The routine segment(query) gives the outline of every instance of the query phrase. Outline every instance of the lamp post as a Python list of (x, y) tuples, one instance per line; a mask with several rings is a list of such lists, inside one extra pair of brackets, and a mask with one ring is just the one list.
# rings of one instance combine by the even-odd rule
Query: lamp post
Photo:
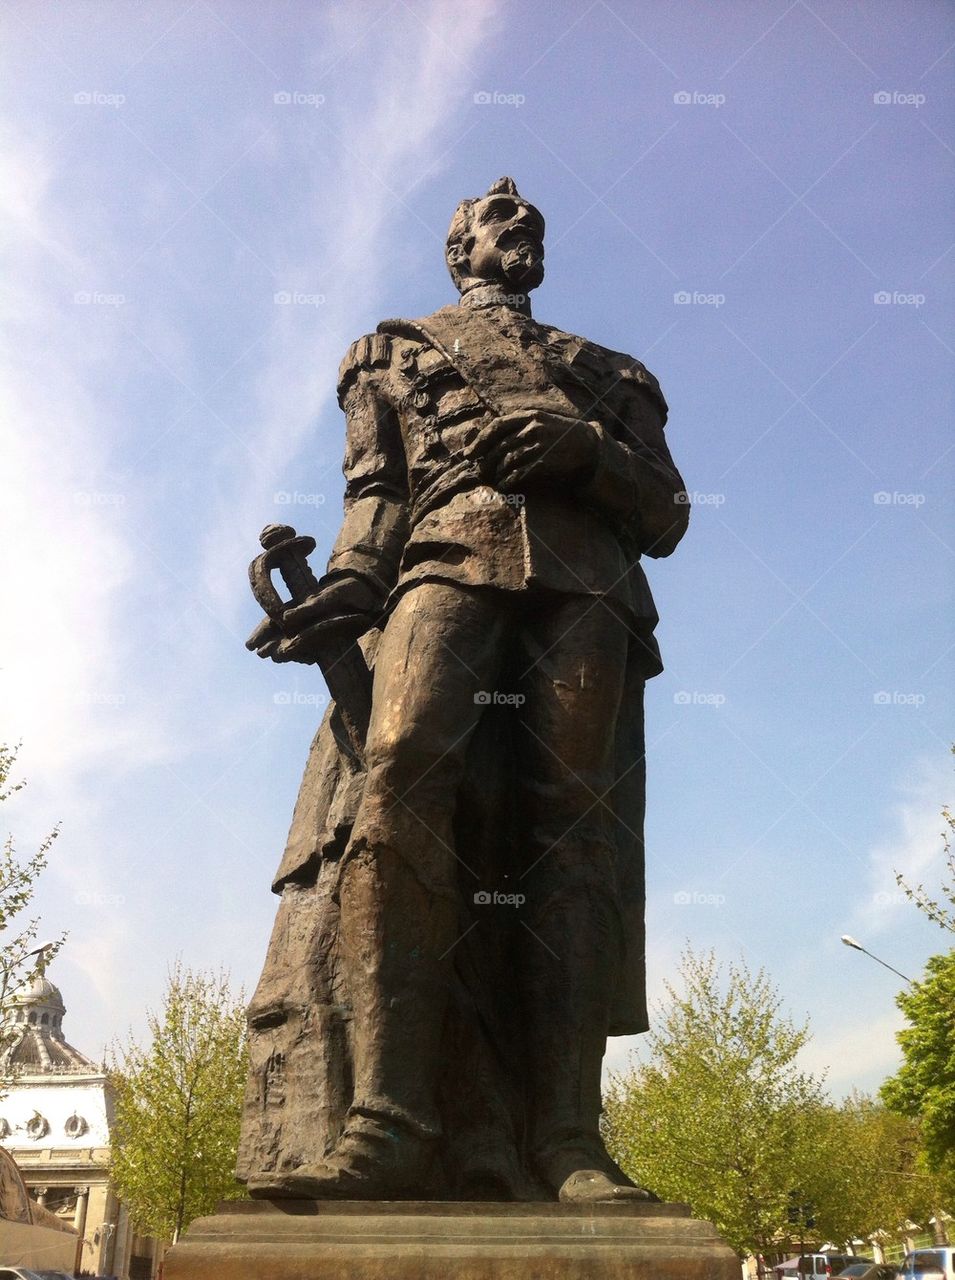
[(913, 980), (905, 975), (883, 960), (875, 955), (854, 938), (849, 935), (842, 935), (841, 938), (842, 943), (849, 947), (860, 951), (867, 955), (881, 965), (897, 975), (910, 985), (914, 985)]

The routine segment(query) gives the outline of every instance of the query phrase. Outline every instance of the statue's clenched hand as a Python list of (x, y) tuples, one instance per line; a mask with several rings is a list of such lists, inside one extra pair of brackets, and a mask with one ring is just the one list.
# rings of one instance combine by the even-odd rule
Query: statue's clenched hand
[(490, 426), (490, 448), (486, 434), (483, 440), (488, 467), (498, 487), (505, 492), (516, 492), (524, 483), (531, 484), (539, 481), (559, 483), (580, 483), (589, 478), (597, 462), (598, 438), (593, 426), (584, 420), (547, 412), (525, 412), (501, 416)]
[(263, 623), (251, 639), (260, 657), (268, 657), (277, 662), (297, 661), (307, 663), (315, 661), (322, 639), (311, 630), (316, 624), (342, 622), (358, 632), (370, 626), (381, 611), (380, 595), (359, 575), (344, 574), (321, 584), (317, 592), (304, 601), (285, 610), (280, 627), (275, 622)]
[(382, 609), (380, 596), (365, 579), (356, 574), (346, 573), (319, 583), (319, 590), (301, 603), (288, 608), (282, 616), (282, 628), (289, 636), (296, 636), (314, 623), (338, 620), (357, 615), (375, 616)]

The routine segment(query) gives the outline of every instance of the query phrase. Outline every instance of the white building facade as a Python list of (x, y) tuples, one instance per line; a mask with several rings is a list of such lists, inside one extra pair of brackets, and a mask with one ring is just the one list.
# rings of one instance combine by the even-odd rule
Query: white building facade
[(65, 1041), (62, 1026), (65, 1009), (60, 990), (44, 977), (37, 977), (7, 997), (3, 1010), (4, 1034), (2, 1076), (8, 1083), (0, 1102), (0, 1142), (15, 1158), (30, 1194), (44, 1206), (75, 1226), (83, 1241), (79, 1267), (85, 1274), (114, 1276), (121, 1280), (150, 1280), (155, 1270), (153, 1242), (135, 1236), (125, 1208), (118, 1202), (109, 1185), (110, 1136), (113, 1111), (105, 1071)]

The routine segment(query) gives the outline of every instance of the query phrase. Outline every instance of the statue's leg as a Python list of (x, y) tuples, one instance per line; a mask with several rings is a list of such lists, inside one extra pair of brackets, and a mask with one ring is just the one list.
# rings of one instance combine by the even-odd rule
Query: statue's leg
[(340, 961), (352, 1004), (354, 1091), (343, 1132), (335, 1148), (322, 1160), (249, 1186), (258, 1194), (360, 1198), (391, 1198), (423, 1195), (440, 1125), (435, 1100), (453, 949), (463, 932), (452, 821), (468, 743), (484, 706), (475, 694), (495, 687), (509, 614), (498, 593), (427, 582), (402, 596), (386, 629), (376, 657), (372, 715), (366, 748), (367, 776), (361, 806), (344, 860), (340, 891)]
[(616, 890), (615, 851), (610, 793), (613, 783), (614, 738), (626, 667), (629, 633), (624, 623), (604, 603), (581, 597), (536, 615), (526, 629), (527, 663), (523, 681), (528, 697), (524, 710), (523, 759), (530, 855), (520, 884), (527, 898), (527, 936), (522, 940), (528, 1053), (530, 1064), (528, 1096), (529, 1150), (537, 1171), (561, 1199), (650, 1198), (650, 1193), (634, 1186), (607, 1154), (600, 1135), (601, 1070), (609, 1024), (611, 996), (622, 954), (622, 924)]

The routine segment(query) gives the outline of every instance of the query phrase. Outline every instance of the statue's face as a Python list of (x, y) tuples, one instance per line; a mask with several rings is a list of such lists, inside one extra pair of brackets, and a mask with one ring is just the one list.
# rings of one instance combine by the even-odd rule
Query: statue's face
[(518, 196), (499, 194), (482, 198), (473, 208), (471, 228), (473, 243), (468, 254), (470, 277), (504, 283), (517, 290), (527, 292), (537, 287), (544, 278), (544, 219), (537, 209)]

